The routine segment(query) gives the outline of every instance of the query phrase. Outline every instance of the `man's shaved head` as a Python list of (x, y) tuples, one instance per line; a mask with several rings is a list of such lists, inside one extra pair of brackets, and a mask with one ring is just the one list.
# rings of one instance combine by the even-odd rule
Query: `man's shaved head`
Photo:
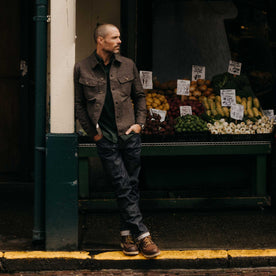
[(97, 26), (94, 32), (94, 40), (97, 44), (97, 38), (100, 36), (104, 38), (107, 34), (109, 26), (110, 27), (119, 29), (114, 25), (112, 24), (101, 24)]

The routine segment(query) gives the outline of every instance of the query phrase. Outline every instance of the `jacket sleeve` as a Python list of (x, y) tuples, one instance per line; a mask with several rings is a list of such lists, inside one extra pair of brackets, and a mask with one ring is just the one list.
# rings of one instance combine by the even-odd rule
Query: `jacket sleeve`
[(78, 64), (76, 64), (74, 70), (74, 77), (75, 97), (75, 109), (76, 119), (78, 119), (81, 125), (90, 138), (91, 136), (92, 140), (93, 138), (97, 133), (95, 126), (93, 126), (90, 119), (89, 118), (87, 110), (86, 101), (85, 97), (84, 97), (82, 85), (79, 82), (80, 69)]
[(137, 68), (135, 64), (133, 62), (134, 80), (132, 86), (132, 100), (133, 100), (135, 116), (135, 120), (137, 124), (145, 124), (146, 120), (146, 113), (147, 115), (146, 105), (145, 94), (142, 85)]

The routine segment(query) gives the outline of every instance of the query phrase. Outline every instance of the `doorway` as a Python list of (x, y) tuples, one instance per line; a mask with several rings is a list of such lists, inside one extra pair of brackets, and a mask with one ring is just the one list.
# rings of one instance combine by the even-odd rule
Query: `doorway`
[(31, 1), (10, 0), (5, 2), (2, 6), (2, 10), (0, 20), (0, 29), (2, 36), (2, 41), (0, 45), (0, 124), (1, 131), (0, 134), (0, 181), (17, 180), (25, 180), (29, 181), (31, 177), (33, 157), (33, 126), (32, 122), (33, 114), (33, 86), (31, 78), (31, 59), (33, 47), (31, 41), (32, 32), (31, 17), (33, 5)]

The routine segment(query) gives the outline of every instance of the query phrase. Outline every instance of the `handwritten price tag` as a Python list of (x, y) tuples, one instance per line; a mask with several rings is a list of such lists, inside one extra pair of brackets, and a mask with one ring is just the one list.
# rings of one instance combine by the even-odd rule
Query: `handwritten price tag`
[(240, 75), (241, 71), (241, 69), (242, 63), (241, 63), (234, 61), (230, 60), (229, 62), (228, 71), (230, 74), (236, 75)]
[(242, 120), (244, 116), (244, 106), (240, 104), (235, 104), (231, 106), (231, 108), (230, 117), (236, 120)]
[(221, 100), (221, 105), (224, 106), (230, 106), (234, 104), (236, 104), (236, 93), (235, 89), (223, 89), (225, 90), (220, 90)]
[(188, 80), (177, 80), (177, 95), (184, 95), (189, 96), (190, 92), (189, 93), (190, 87), (190, 81)]
[(270, 119), (274, 119), (274, 110), (272, 109), (268, 109), (270, 110), (263, 110), (263, 114), (269, 118)]
[(180, 106), (180, 116), (191, 115), (192, 115), (192, 107), (190, 106)]
[(192, 66), (192, 80), (205, 79), (205, 66), (193, 65)]
[(163, 110), (154, 109), (150, 109), (150, 113), (151, 115), (156, 114), (160, 115), (161, 118), (160, 121), (161, 122), (165, 121), (166, 115), (167, 112)]
[(142, 83), (143, 89), (153, 89), (152, 72), (150, 71), (140, 71), (140, 78)]

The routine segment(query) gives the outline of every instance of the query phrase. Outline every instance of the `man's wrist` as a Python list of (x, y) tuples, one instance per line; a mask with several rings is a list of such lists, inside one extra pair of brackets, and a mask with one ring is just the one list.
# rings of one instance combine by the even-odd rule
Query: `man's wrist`
[(145, 125), (143, 124), (138, 123), (138, 124), (141, 128), (142, 131), (145, 127)]

